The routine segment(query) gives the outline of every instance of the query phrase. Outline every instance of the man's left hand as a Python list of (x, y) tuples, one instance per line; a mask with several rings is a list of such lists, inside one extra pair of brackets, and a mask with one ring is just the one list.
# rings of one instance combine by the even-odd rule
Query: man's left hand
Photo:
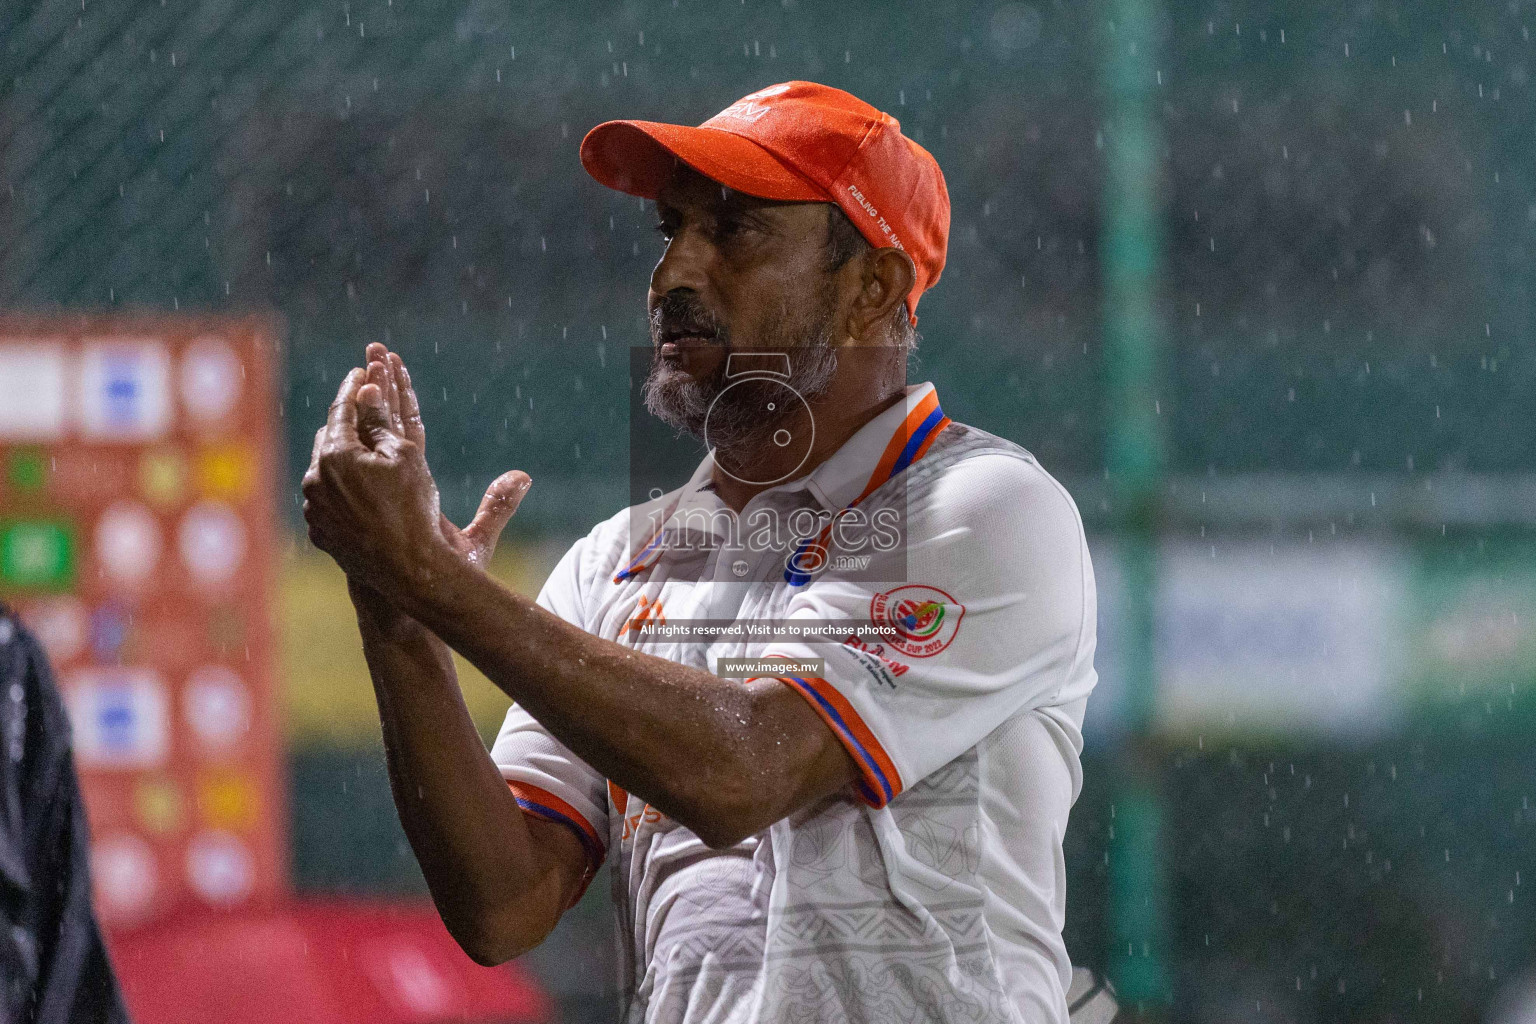
[(439, 525), (441, 516), (437, 494), (421, 446), (408, 439), (392, 417), (384, 389), (389, 383), (382, 363), (370, 362), (367, 370), (352, 370), (344, 381), (315, 446), (314, 458), (303, 482), (304, 512), (313, 544), (330, 554), (350, 577), (364, 582), (391, 599), (423, 581), (423, 574), (430, 574), (433, 554), (450, 551)]
[[(443, 537), (454, 551), (468, 563), (482, 569), (487, 568), (502, 531), (516, 511), (531, 485), (531, 479), (525, 472), (514, 470), (501, 474), (489, 486), (471, 522), (461, 530), (439, 512), (439, 524)], [(368, 349), (370, 380), (376, 380), (374, 363), (383, 363), (382, 389), (395, 429), (424, 452), (427, 443), (419, 403), (409, 373), (400, 357), (374, 342)]]
[[(441, 513), (439, 495), (425, 462), (425, 432), (418, 401), (409, 374), (399, 356), (376, 343), (368, 347), (366, 369), (353, 371), (343, 383), (325, 425), (317, 434), (311, 466), (304, 479), (305, 510), (312, 542), (335, 558), (353, 581), (383, 594), (414, 581), (430, 570), (430, 556), (445, 547), (460, 559), (482, 569), (487, 566), (502, 531), (532, 483), (522, 471), (507, 472), (491, 483), (471, 523), (461, 530)], [(437, 543), (413, 548), (424, 518), (437, 524)], [(380, 536), (360, 537), (357, 532), (382, 529)]]

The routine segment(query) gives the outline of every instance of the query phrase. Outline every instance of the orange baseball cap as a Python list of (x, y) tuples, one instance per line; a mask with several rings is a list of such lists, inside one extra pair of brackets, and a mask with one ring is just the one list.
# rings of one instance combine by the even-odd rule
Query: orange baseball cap
[(945, 260), (951, 208), (944, 179), (935, 159), (920, 145), (901, 134), (899, 121), (844, 91), (812, 82), (793, 81), (772, 85), (742, 98), (697, 127), (633, 120), (608, 121), (593, 128), (581, 143), (580, 158), (587, 172), (605, 187), (654, 200), (680, 160), (710, 178), (740, 192), (771, 200), (832, 202), (841, 208), (872, 246), (904, 249), (916, 266), (916, 280), (906, 299), (913, 324), (919, 296), (939, 279)]

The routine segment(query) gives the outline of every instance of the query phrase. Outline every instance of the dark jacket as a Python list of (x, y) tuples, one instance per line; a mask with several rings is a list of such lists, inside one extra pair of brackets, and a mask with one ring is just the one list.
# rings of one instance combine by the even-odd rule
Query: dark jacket
[(69, 722), (42, 649), (4, 606), (0, 604), (0, 1024), (126, 1024), (128, 1019), (93, 910), (88, 865), (88, 826), (74, 766)]

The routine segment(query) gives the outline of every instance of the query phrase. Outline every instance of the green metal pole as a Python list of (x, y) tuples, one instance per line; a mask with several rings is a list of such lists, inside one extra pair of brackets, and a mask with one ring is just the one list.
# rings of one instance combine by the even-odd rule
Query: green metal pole
[(1154, 652), (1158, 497), (1165, 456), (1160, 405), (1163, 342), (1158, 307), (1161, 242), (1158, 195), (1161, 142), (1157, 119), (1159, 9), (1155, 0), (1107, 0), (1101, 63), (1107, 114), (1103, 131), (1105, 162), (1103, 262), (1106, 389), (1108, 416), (1107, 465), (1127, 598), (1125, 665), (1128, 732), (1118, 763), (1109, 857), (1109, 973), (1124, 1006), (1156, 1019), (1171, 1003), (1167, 889), (1162, 864), (1163, 807), (1151, 741), (1156, 691)]

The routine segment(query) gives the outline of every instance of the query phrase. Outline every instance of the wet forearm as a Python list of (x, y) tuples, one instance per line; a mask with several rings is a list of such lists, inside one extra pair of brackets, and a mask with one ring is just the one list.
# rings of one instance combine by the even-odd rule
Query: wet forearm
[(823, 767), (818, 748), (824, 738), (818, 729), (805, 730), (804, 703), (778, 682), (743, 683), (633, 650), (589, 634), (547, 612), (477, 570), (448, 563), (425, 575), (432, 583), (397, 599), (484, 673), (558, 739), (599, 772), (709, 840), (727, 841), (751, 830), (782, 793), (786, 801), (846, 783), (839, 760), (832, 760), (833, 778), (805, 777)]
[(448, 648), (425, 628), (407, 617), (380, 611), (377, 602), (359, 601), (359, 626), (379, 708), (391, 786), (399, 817), (446, 925), (472, 955), (499, 945), (527, 945), (516, 937), (495, 932), (545, 932), (563, 905), (556, 878), (542, 877), (526, 819), (489, 756), (465, 707)]

